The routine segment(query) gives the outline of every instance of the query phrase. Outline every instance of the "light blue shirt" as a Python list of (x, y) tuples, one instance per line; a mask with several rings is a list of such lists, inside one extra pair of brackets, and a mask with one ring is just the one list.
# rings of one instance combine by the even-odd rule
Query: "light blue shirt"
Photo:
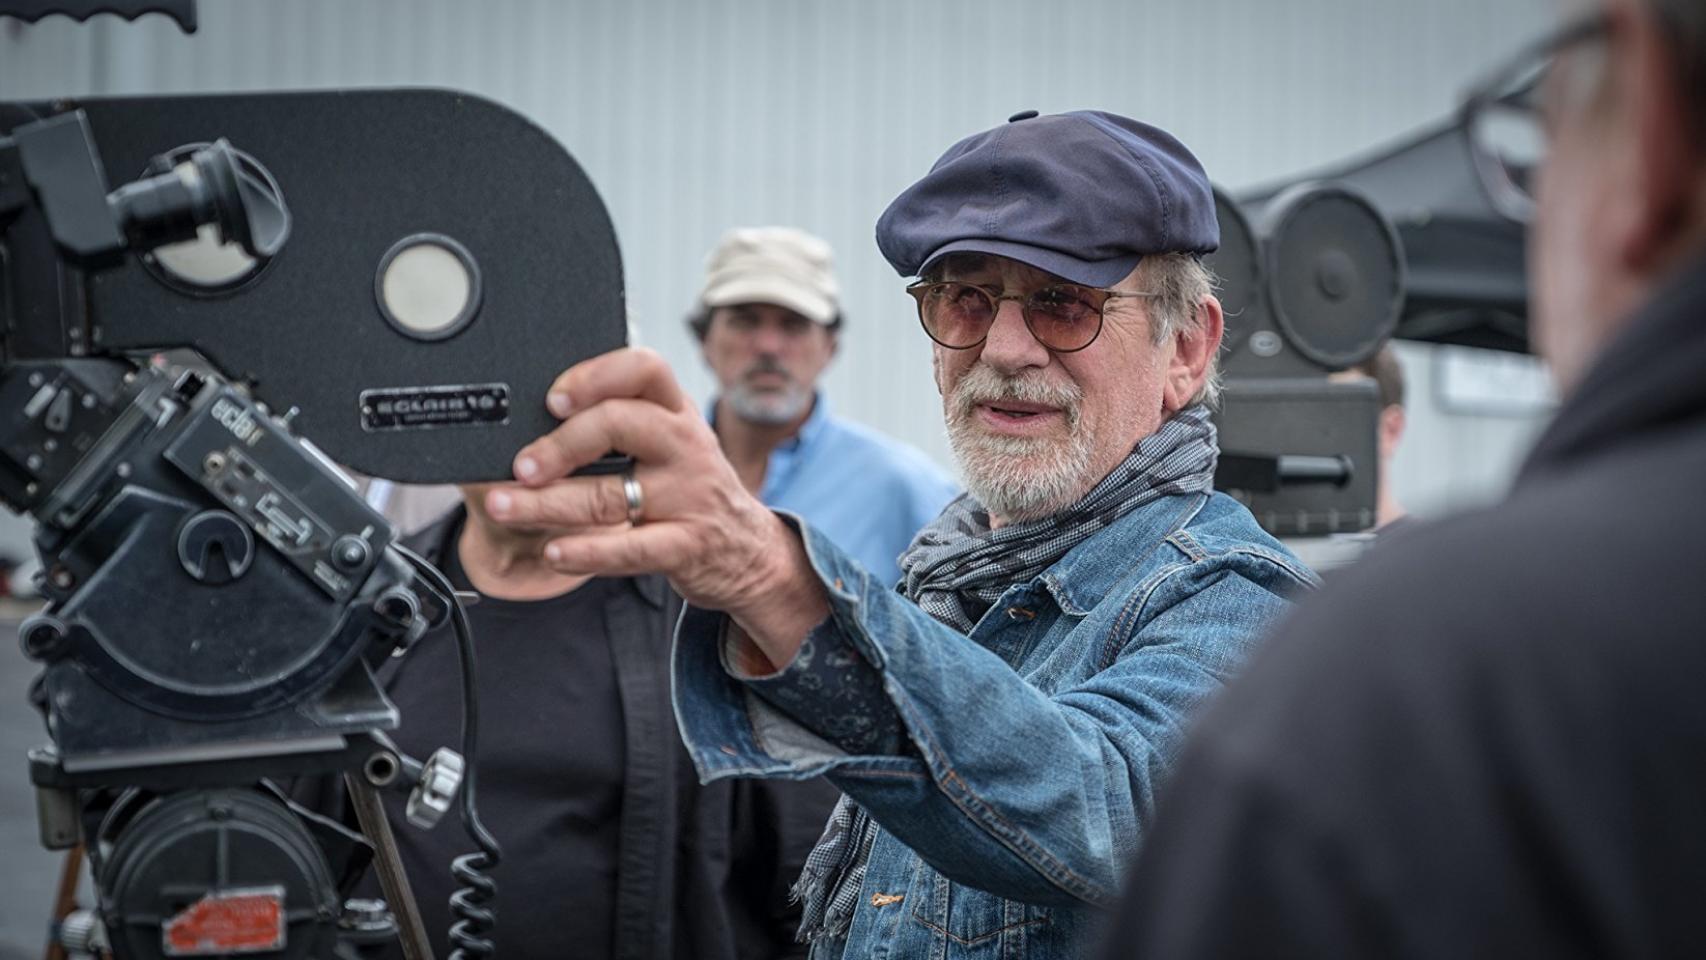
[[(898, 558), (922, 526), (934, 519), (959, 490), (952, 478), (920, 451), (859, 424), (831, 416), (825, 399), (818, 393), (812, 411), (795, 436), (777, 446), (770, 455), (759, 497), (765, 505), (795, 513), (862, 564), (877, 581), (891, 587), (900, 581)], [(714, 424), (716, 404), (714, 399), (708, 412)]]

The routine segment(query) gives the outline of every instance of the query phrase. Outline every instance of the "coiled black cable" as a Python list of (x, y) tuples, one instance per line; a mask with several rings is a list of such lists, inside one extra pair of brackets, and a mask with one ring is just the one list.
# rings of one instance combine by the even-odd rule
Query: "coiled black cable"
[(459, 810), (464, 829), (479, 850), (454, 858), (450, 872), (463, 886), (450, 896), (450, 907), (458, 919), (452, 926), (448, 936), (454, 946), (450, 960), (468, 960), (496, 955), (495, 943), (490, 935), (495, 925), (495, 913), (489, 905), (498, 892), (495, 881), (484, 872), (499, 864), (502, 854), (497, 842), (480, 820), (476, 808), (476, 757), (478, 717), (475, 652), (465, 611), (448, 579), (422, 557), (397, 543), (393, 546), (429, 582), (446, 596), (458, 646), (462, 683), (463, 709), (462, 752), (465, 763), (459, 794)]

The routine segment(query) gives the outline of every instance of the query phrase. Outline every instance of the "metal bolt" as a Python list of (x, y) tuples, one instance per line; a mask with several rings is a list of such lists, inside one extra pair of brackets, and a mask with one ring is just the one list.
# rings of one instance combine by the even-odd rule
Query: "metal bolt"
[(116, 472), (121, 479), (130, 477), (132, 473), (132, 468), (129, 463), (125, 462), (118, 464)]
[(373, 930), (377, 931), (394, 928), (394, 917), (387, 905), (383, 900), (351, 898), (345, 902), (343, 914), (339, 921), (340, 928), (363, 931)]
[(41, 456), (37, 454), (30, 454), (26, 460), (26, 466), (32, 471), (40, 470), (44, 462)]
[(212, 452), (206, 455), (203, 462), (204, 472), (212, 474), (217, 473), (223, 470), (226, 464), (226, 458), (222, 453), (216, 452)]
[(347, 535), (338, 539), (333, 548), (334, 563), (348, 571), (361, 567), (367, 560), (370, 553), (367, 543), (358, 537)]
[(85, 394), (82, 399), (82, 406), (86, 409), (93, 409), (96, 405), (97, 401), (93, 394)]
[(56, 440), (52, 438), (47, 438), (43, 443), (43, 448), (44, 452), (51, 453), (57, 450), (58, 444)]
[(43, 379), (41, 373), (31, 373), (28, 379), (29, 386), (32, 388), (39, 388), (43, 382)]

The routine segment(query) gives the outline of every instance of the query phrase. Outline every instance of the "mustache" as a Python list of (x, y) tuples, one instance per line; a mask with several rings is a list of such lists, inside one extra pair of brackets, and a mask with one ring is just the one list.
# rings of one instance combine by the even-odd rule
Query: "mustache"
[(1036, 404), (1060, 409), (1066, 416), (1069, 426), (1076, 427), (1079, 421), (1082, 390), (1073, 382), (1051, 382), (1038, 371), (1015, 375), (1004, 375), (981, 361), (968, 370), (952, 388), (950, 394), (951, 408), (956, 418), (969, 418), (979, 405), (998, 405), (1003, 401)]
[(792, 380), (791, 374), (781, 363), (778, 359), (767, 355), (759, 357), (757, 361), (744, 370), (741, 375), (743, 379), (763, 374), (773, 374)]

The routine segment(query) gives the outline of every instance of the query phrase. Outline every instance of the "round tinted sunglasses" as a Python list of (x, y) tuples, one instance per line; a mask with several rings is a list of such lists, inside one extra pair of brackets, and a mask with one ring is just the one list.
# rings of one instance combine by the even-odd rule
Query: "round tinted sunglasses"
[(918, 281), (905, 289), (917, 301), (920, 320), (925, 332), (939, 345), (951, 349), (968, 349), (980, 345), (986, 339), (1002, 300), (1018, 301), (1026, 326), (1041, 345), (1057, 353), (1074, 352), (1088, 347), (1100, 335), (1107, 303), (1115, 298), (1145, 298), (1157, 296), (1154, 292), (1110, 290), (1067, 283), (1051, 284), (1024, 294), (1009, 294), (996, 287), (960, 281)]

